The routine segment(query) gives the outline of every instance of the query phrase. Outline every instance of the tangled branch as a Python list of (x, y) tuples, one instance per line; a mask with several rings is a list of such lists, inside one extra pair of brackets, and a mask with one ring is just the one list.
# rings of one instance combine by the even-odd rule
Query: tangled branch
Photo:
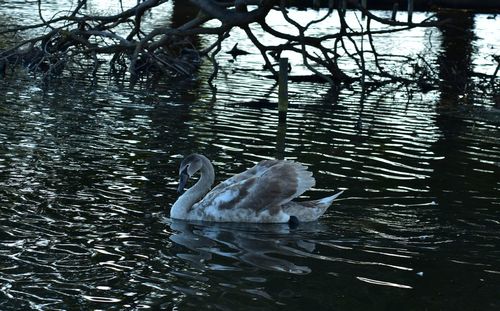
[[(12, 26), (0, 32), (3, 37), (29, 31), (40, 34), (17, 43), (0, 53), (0, 69), (19, 64), (48, 76), (60, 74), (72, 65), (87, 66), (91, 64), (94, 75), (105, 58), (114, 73), (128, 73), (132, 79), (151, 76), (152, 74), (172, 77), (193, 75), (204, 58), (211, 62), (213, 70), (209, 83), (216, 77), (219, 67), (217, 57), (223, 42), (234, 27), (240, 27), (260, 53), (271, 76), (277, 79), (277, 72), (270, 56), (278, 58), (283, 52), (292, 52), (301, 55), (303, 64), (317, 81), (323, 81), (331, 84), (350, 83), (367, 78), (373, 81), (396, 81), (410, 84), (413, 79), (388, 72), (380, 63), (380, 58), (387, 56), (376, 51), (373, 35), (403, 31), (416, 27), (432, 27), (439, 24), (431, 17), (419, 23), (403, 22), (379, 17), (358, 4), (355, 0), (349, 1), (350, 5), (367, 19), (366, 26), (356, 31), (345, 19), (346, 10), (341, 1), (336, 8), (333, 1), (329, 1), (329, 6), (324, 15), (303, 25), (289, 16), (285, 1), (267, 0), (237, 0), (233, 1), (189, 0), (198, 13), (195, 17), (179, 27), (160, 26), (148, 31), (143, 27), (146, 13), (165, 4), (168, 0), (152, 0), (138, 1), (137, 5), (113, 15), (91, 15), (84, 10), (88, 0), (80, 0), (77, 6), (66, 15), (45, 19), (41, 13), (42, 2), (38, 0), (38, 9), (41, 22), (33, 25)], [(327, 34), (311, 35), (310, 29), (336, 13), (341, 27)], [(298, 35), (282, 32), (272, 27), (265, 18), (273, 10), (278, 11)], [(338, 61), (341, 55), (347, 55), (363, 75), (356, 76), (341, 69)], [(284, 43), (276, 44), (264, 42), (254, 33), (256, 27)], [(199, 47), (191, 41), (193, 36), (208, 36), (213, 41), (207, 46)], [(359, 45), (356, 38), (368, 37), (369, 49)], [(375, 65), (372, 70), (366, 68), (366, 55), (370, 55)], [(371, 30), (371, 21), (375, 21), (388, 27), (376, 30)], [(220, 26), (207, 26), (207, 21), (219, 20)]]

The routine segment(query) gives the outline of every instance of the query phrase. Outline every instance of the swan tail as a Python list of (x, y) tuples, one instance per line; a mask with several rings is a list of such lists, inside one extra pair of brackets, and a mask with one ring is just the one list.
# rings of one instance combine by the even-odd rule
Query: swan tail
[(341, 191), (335, 194), (321, 199), (315, 200), (315, 201), (319, 207), (324, 207), (326, 212), (326, 209), (332, 204), (335, 199), (341, 195), (344, 191)]
[(294, 216), (301, 222), (308, 222), (315, 221), (324, 214), (336, 198), (338, 198), (343, 192), (343, 190), (333, 195), (320, 199), (308, 201), (298, 202), (293, 201), (286, 204), (283, 207), (284, 212), (291, 216), (290, 217)]

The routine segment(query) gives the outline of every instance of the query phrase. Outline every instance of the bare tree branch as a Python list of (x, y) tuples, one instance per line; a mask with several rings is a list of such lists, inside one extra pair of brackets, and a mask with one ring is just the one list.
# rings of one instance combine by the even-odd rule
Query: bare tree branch
[[(138, 1), (135, 6), (110, 15), (92, 15), (85, 10), (86, 0), (78, 1), (76, 7), (58, 13), (49, 18), (42, 16), (43, 1), (37, 0), (37, 8), (40, 22), (27, 25), (9, 25), (0, 35), (11, 36), (28, 33), (32, 35), (4, 50), (0, 50), (0, 68), (23, 65), (33, 71), (51, 75), (70, 70), (72, 65), (80, 67), (90, 64), (94, 76), (107, 55), (113, 55), (106, 60), (112, 73), (127, 75), (134, 80), (144, 77), (163, 75), (168, 77), (193, 76), (204, 58), (211, 64), (213, 70), (207, 82), (212, 86), (220, 67), (218, 58), (224, 42), (235, 27), (243, 29), (248, 39), (261, 55), (263, 66), (276, 80), (278, 75), (271, 57), (279, 58), (284, 52), (300, 54), (301, 64), (316, 79), (333, 85), (348, 84), (357, 81), (376, 83), (395, 82), (407, 85), (411, 83), (422, 84), (437, 78), (437, 74), (422, 56), (393, 55), (376, 51), (378, 35), (400, 32), (419, 27), (434, 27), (443, 24), (432, 15), (420, 22), (404, 22), (378, 16), (364, 7), (356, 0), (347, 1), (354, 10), (349, 13), (340, 1), (336, 9), (333, 1), (329, 1), (328, 9), (319, 17), (308, 21), (297, 21), (289, 14), (285, 1), (271, 0), (190, 0), (194, 10), (198, 10), (198, 14), (177, 28), (161, 24), (148, 31), (144, 26), (150, 11), (165, 4), (169, 0), (152, 0)], [(266, 19), (270, 12), (281, 12), (285, 23), (297, 32), (281, 31), (270, 25)], [(419, 69), (413, 77), (386, 69), (387, 60)], [(366, 18), (351, 26), (347, 17), (352, 16), (352, 12), (360, 13)], [(341, 64), (347, 60), (358, 69), (346, 71)], [(201, 36), (208, 38), (202, 47), (194, 43), (195, 39)], [(372, 29), (373, 21), (384, 25), (379, 29)], [(278, 40), (261, 40), (260, 33)], [(212, 20), (220, 21), (220, 26), (206, 25)], [(340, 23), (340, 27), (331, 27), (330, 19)], [(310, 31), (314, 27), (325, 27), (323, 32)], [(495, 85), (496, 77), (491, 77), (491, 85)], [(494, 74), (499, 72), (500, 64)]]

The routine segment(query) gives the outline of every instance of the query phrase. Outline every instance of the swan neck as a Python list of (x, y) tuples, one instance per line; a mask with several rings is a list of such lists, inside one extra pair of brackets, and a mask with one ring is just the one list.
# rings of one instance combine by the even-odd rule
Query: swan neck
[(189, 188), (187, 192), (191, 191), (197, 195), (198, 201), (210, 190), (214, 182), (215, 176), (214, 169), (212, 165), (208, 159), (204, 157), (204, 162), (202, 167), (200, 171), (201, 175), (198, 181), (193, 187)]
[(194, 185), (181, 195), (171, 208), (171, 217), (178, 219), (187, 219), (193, 205), (200, 201), (204, 196), (211, 188), (214, 182), (215, 176), (214, 169), (211, 163), (206, 157), (202, 156), (203, 165), (200, 170), (201, 175), (198, 181)]

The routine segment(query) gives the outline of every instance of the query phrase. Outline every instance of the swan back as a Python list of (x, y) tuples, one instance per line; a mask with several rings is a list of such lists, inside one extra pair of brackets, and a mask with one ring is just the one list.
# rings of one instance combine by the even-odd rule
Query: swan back
[(272, 222), (286, 222), (290, 218), (282, 210), (281, 206), (299, 196), (314, 185), (315, 181), (311, 172), (307, 171), (307, 167), (293, 161), (277, 160), (264, 160), (246, 171), (230, 178), (220, 184), (211, 191), (198, 203), (193, 206), (194, 219), (220, 221)]

